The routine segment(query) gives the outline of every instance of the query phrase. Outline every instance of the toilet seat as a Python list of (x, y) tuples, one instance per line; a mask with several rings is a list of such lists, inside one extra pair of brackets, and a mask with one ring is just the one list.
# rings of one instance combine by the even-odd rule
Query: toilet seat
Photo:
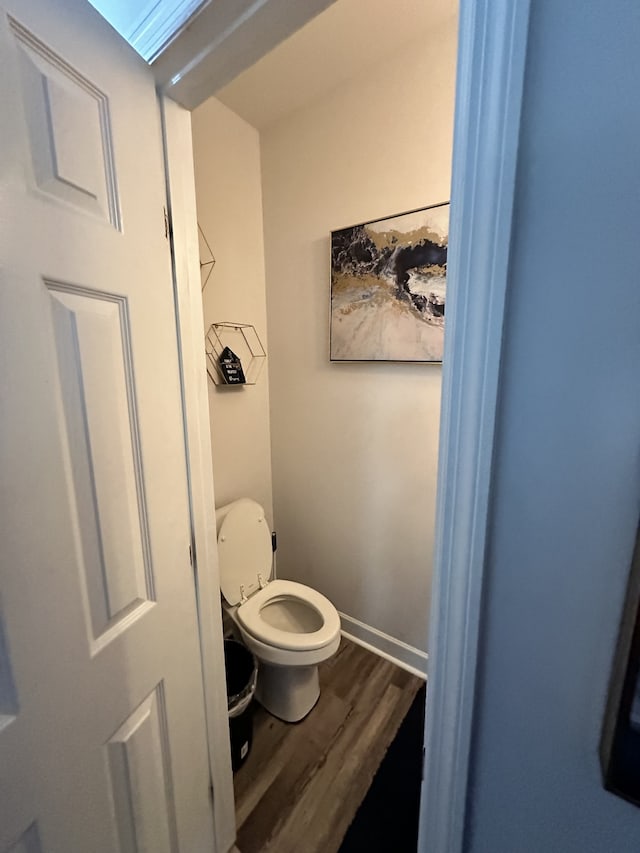
[(271, 533), (262, 507), (252, 499), (242, 498), (223, 507), (216, 511), (220, 581), (221, 592), (228, 603), (233, 606), (239, 604), (258, 590), (271, 576), (273, 559)]
[[(237, 613), (238, 620), (246, 632), (264, 644), (286, 650), (299, 651), (320, 649), (330, 644), (340, 634), (340, 618), (334, 605), (322, 594), (300, 583), (278, 579), (270, 582), (262, 589), (253, 594), (249, 600), (239, 606)], [(322, 625), (316, 630), (306, 631), (285, 630), (277, 627), (264, 620), (262, 613), (268, 605), (286, 601), (290, 601), (311, 609), (320, 617)]]

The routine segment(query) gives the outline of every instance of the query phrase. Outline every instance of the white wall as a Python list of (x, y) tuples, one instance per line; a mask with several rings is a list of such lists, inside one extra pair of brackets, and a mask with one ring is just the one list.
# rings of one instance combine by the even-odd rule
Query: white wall
[(467, 850), (482, 853), (636, 853), (640, 844), (640, 811), (601, 789), (598, 746), (611, 664), (640, 507), (640, 190), (638, 83), (640, 79), (640, 7), (635, 0), (592, 0), (586, 14), (578, 14), (572, 0), (542, 0), (533, 3), (520, 154), (513, 261), (507, 319), (494, 505), (483, 634)]
[[(216, 258), (216, 264), (203, 294), (205, 327), (214, 322), (228, 321), (253, 324), (267, 352), (264, 255), (259, 137), (257, 131), (213, 97), (192, 113), (198, 219)], [(272, 520), (272, 499), (269, 421), (269, 393), (268, 372), (265, 368), (257, 384), (241, 388), (217, 387), (209, 380), (209, 395), (215, 492), (218, 506), (242, 496), (252, 497), (264, 506), (268, 519)]]
[(438, 365), (328, 363), (329, 267), (330, 230), (449, 199), (457, 24), (453, 22), (410, 45), (363, 76), (270, 127), (261, 134), (270, 355), (272, 453), (275, 521), (279, 539), (278, 575), (307, 583), (326, 594), (339, 610), (423, 651), (426, 647), (433, 535), (441, 372)]

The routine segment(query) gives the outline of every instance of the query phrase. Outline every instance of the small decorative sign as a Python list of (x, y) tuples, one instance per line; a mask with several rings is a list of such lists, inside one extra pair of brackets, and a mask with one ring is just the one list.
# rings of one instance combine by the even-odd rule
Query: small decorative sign
[(226, 345), (219, 358), (220, 370), (226, 384), (232, 385), (241, 384), (245, 384), (246, 381), (240, 358)]

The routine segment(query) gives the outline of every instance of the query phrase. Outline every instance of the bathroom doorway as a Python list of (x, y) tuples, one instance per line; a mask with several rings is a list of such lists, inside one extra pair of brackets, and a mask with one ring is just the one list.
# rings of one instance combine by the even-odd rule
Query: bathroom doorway
[(399, 4), (389, 22), (388, 4), (341, 0), (194, 111), (192, 118), (206, 332), (222, 322), (253, 327), (266, 354), (266, 363), (255, 384), (236, 390), (208, 383), (216, 506), (247, 495), (259, 501), (278, 536), (277, 576), (306, 583), (336, 603), (348, 636), (422, 677), (427, 670), (427, 643), (439, 431), (441, 365), (397, 363), (355, 364), (329, 362), (329, 235), (332, 230), (449, 200), (457, 39), (457, 3), (442, 3), (427, 10), (412, 3)]

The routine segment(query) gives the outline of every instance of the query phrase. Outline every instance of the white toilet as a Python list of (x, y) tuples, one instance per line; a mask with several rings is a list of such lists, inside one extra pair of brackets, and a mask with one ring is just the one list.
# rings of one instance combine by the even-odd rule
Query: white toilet
[(262, 507), (252, 499), (242, 498), (218, 509), (216, 515), (221, 591), (230, 613), (245, 643), (258, 659), (259, 667), (256, 698), (270, 713), (287, 722), (298, 722), (313, 708), (320, 694), (318, 664), (335, 654), (340, 644), (340, 621), (338, 612), (331, 602), (318, 592), (300, 583), (277, 579), (271, 580), (273, 558), (271, 533)]

